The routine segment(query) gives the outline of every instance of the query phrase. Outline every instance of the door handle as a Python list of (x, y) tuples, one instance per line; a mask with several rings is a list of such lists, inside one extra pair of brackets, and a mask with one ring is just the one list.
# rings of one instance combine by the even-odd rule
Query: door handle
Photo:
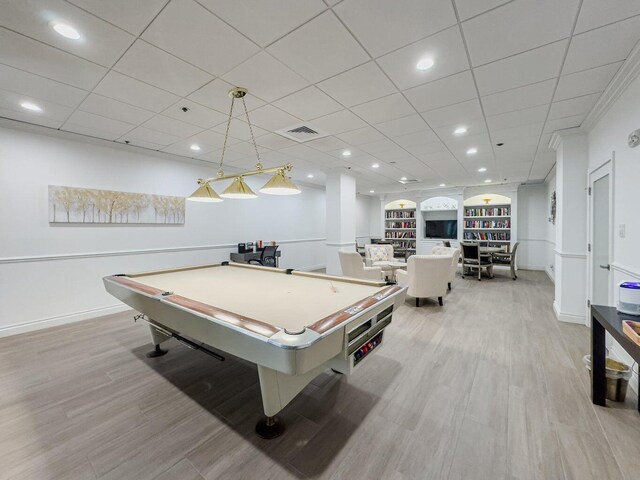
[(607, 265), (600, 265), (600, 268), (605, 269), (609, 271), (610, 271), (610, 264), (605, 264)]

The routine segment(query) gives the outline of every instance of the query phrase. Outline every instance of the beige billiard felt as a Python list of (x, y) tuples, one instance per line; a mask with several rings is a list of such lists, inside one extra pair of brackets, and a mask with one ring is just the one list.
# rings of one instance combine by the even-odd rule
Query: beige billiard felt
[(379, 291), (382, 287), (372, 286), (326, 279), (291, 275), (276, 271), (228, 266), (215, 266), (211, 267), (135, 276), (132, 279), (143, 284), (157, 288), (244, 316), (292, 331), (298, 331)]

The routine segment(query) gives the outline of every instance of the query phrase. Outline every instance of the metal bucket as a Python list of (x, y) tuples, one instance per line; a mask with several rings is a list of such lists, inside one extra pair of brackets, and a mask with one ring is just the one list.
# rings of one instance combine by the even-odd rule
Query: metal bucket
[[(608, 358), (606, 360), (606, 399), (617, 402), (624, 402), (626, 395), (629, 380), (631, 377), (631, 367), (621, 362)], [(591, 356), (586, 354), (583, 358), (583, 362), (591, 374)]]

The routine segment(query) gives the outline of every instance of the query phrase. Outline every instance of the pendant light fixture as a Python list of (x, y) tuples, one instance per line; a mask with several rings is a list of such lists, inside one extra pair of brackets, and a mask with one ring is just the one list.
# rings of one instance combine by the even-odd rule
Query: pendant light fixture
[[(249, 199), (257, 197), (256, 193), (246, 184), (244, 177), (248, 176), (274, 173), (273, 177), (260, 189), (261, 193), (276, 195), (294, 195), (302, 192), (286, 174), (292, 170), (292, 165), (288, 164), (269, 168), (263, 168), (244, 98), (248, 91), (240, 86), (229, 91), (231, 102), (219, 167), (216, 178), (198, 179), (198, 189), (192, 193), (188, 200), (204, 202), (222, 202), (223, 198), (238, 199)], [(241, 99), (251, 136), (257, 159), (256, 170), (234, 175), (225, 175), (223, 167), (230, 125), (232, 120), (234, 103), (236, 99)], [(213, 189), (210, 184), (214, 182), (227, 180), (232, 179), (231, 183), (219, 196)]]

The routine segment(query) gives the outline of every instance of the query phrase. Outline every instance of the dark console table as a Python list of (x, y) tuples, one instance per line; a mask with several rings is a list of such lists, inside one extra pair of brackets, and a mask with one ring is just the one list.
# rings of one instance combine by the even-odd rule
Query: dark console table
[[(609, 332), (611, 335), (632, 358), (640, 364), (640, 347), (628, 338), (623, 331), (622, 320), (629, 320), (638, 321), (638, 317), (627, 315), (617, 312), (616, 307), (593, 305), (591, 308), (591, 315), (592, 319), (591, 328), (592, 389), (592, 402), (597, 405), (606, 406), (606, 376), (605, 365), (606, 357), (605, 332)], [(640, 412), (640, 400), (638, 403), (638, 409)]]
[[(257, 252), (253, 252), (241, 253), (234, 252), (230, 253), (230, 261), (238, 263), (247, 263), (251, 260), (261, 260), (262, 250), (258, 250)], [(276, 268), (279, 262), (279, 257), (281, 257), (281, 251), (278, 249), (275, 254), (276, 260)]]

